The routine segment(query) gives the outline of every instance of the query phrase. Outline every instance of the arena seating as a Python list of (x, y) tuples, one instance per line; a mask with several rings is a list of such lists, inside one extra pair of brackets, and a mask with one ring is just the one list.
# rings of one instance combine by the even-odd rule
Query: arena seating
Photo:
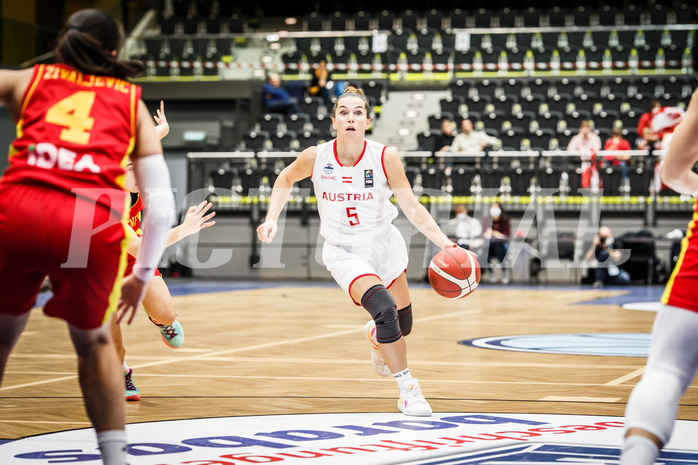
[[(255, 44), (252, 32), (264, 30), (264, 19), (247, 15), (242, 6), (215, 0), (172, 0), (172, 8), (158, 12), (156, 20), (139, 40), (133, 56), (146, 62), (149, 79), (225, 79), (226, 70), (244, 67), (281, 70), (286, 80), (306, 80), (315, 61), (325, 57), (334, 75), (365, 88), (378, 120), (394, 83), (438, 83), (443, 90), (438, 112), (428, 116), (428, 130), (415, 134), (415, 144), (420, 151), (433, 152), (433, 133), (439, 130), (441, 117), (448, 116), (459, 126), (463, 118), (471, 118), (478, 127), (501, 141), (495, 148), (510, 152), (531, 150), (537, 153), (565, 148), (582, 120), (592, 120), (596, 132), (605, 140), (613, 127), (620, 127), (631, 144), (635, 144), (637, 120), (653, 99), (665, 105), (684, 105), (698, 85), (693, 69), (695, 30), (690, 24), (694, 13), (688, 2), (614, 3), (515, 8), (482, 2), (463, 8), (433, 8), (433, 3), (407, 4), (406, 9), (327, 2), (298, 17), (299, 22), (268, 60), (260, 60), (267, 44)], [(501, 157), (485, 168), (480, 159), (448, 161), (452, 171), (446, 177), (434, 156), (407, 163), (412, 181), (459, 195), (469, 195), (476, 175), (482, 188), (498, 188), (503, 178), (514, 179), (512, 191), (524, 196), (532, 187), (558, 187), (563, 172), (574, 189), (582, 184), (580, 159), (539, 156), (535, 157)], [(302, 111), (299, 115), (258, 114), (235, 148), (261, 157), (265, 153), (299, 149), (334, 137), (328, 117), (332, 103), (309, 97), (300, 101)], [(634, 157), (628, 174), (632, 194), (648, 195), (653, 167), (647, 157)], [(600, 165), (600, 175), (610, 194), (621, 194), (618, 167)], [(373, 51), (373, 29), (386, 33), (387, 49)], [(258, 168), (240, 169), (237, 176), (242, 177)], [(258, 55), (248, 53), (259, 45)]]
[[(664, 68), (683, 69), (692, 67), (693, 31), (680, 26), (692, 23), (693, 13), (688, 3), (676, 2), (670, 5), (649, 2), (645, 5), (604, 6), (580, 5), (573, 8), (476, 8), (472, 10), (427, 8), (402, 11), (365, 9), (360, 15), (340, 10), (308, 13), (301, 18), (301, 31), (320, 33), (292, 38), (289, 46), (279, 54), (280, 64), (287, 72), (296, 73), (302, 63), (312, 63), (320, 57), (328, 58), (329, 67), (345, 71), (354, 60), (362, 71), (381, 69), (392, 73), (402, 56), (408, 63), (410, 73), (443, 70), (453, 73), (465, 73), (482, 71), (513, 72), (521, 71), (534, 72), (561, 70), (618, 71)], [(228, 2), (208, 0), (173, 0), (172, 8), (158, 12), (157, 19), (145, 33), (142, 42), (133, 55), (148, 63), (150, 77), (181, 78), (180, 68), (195, 70), (205, 69), (190, 62), (209, 63), (210, 76), (216, 75), (215, 70), (237, 65), (236, 46), (244, 47), (249, 38), (245, 35), (259, 26), (258, 19), (247, 16), (240, 7), (232, 8)], [(376, 54), (371, 51), (370, 34), (362, 37), (351, 35), (355, 30), (368, 32), (374, 29), (389, 33), (389, 50)], [(188, 41), (190, 45), (185, 56), (175, 51), (182, 48), (176, 42)], [(324, 36), (322, 32), (347, 31), (347, 36)], [(466, 43), (459, 39), (463, 32), (469, 32)], [(215, 37), (215, 48), (209, 41)]]
[[(650, 101), (657, 100), (664, 106), (685, 106), (698, 85), (698, 81), (695, 76), (659, 76), (598, 77), (544, 79), (534, 78), (468, 80), (460, 79), (450, 81), (448, 91), (440, 101), (440, 113), (429, 115), (429, 128), (433, 131), (439, 131), (441, 117), (446, 116), (455, 121), (458, 127), (462, 119), (467, 118), (481, 124), (483, 129), (492, 129), (500, 132), (505, 127), (522, 127), (527, 135), (549, 135), (548, 140), (541, 139), (541, 144), (533, 144), (545, 150), (556, 148), (550, 145), (556, 135), (569, 136), (577, 130), (581, 119), (592, 120), (597, 131), (609, 130), (615, 126), (622, 128), (624, 134), (633, 145), (637, 136), (635, 130), (640, 114), (645, 112)], [(504, 144), (510, 150), (520, 150), (521, 137), (516, 145)]]

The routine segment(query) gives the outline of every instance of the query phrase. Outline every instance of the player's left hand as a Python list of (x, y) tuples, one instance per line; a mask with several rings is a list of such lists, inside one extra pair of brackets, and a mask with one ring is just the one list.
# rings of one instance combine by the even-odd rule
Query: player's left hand
[(137, 312), (138, 306), (144, 297), (147, 284), (132, 274), (124, 279), (121, 292), (121, 296), (115, 317), (116, 319), (116, 323), (119, 324), (125, 319), (127, 324), (131, 324)]
[(207, 213), (212, 206), (212, 203), (205, 200), (198, 205), (190, 207), (181, 225), (181, 236), (184, 237), (194, 234), (205, 228), (215, 225), (215, 221), (208, 221), (215, 216), (216, 212)]

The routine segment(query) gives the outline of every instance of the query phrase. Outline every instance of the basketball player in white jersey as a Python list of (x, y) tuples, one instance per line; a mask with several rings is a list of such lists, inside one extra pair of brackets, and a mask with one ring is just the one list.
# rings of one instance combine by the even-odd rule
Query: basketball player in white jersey
[(323, 260), (332, 276), (357, 305), (363, 306), (373, 319), (363, 328), (373, 346), (372, 359), (377, 372), (384, 376), (393, 375), (400, 389), (398, 408), (407, 416), (431, 416), (432, 410), (422, 394), (417, 379), (412, 378), (407, 362), (405, 336), (410, 332), (412, 324), (411, 302), (405, 273), (408, 261), (406, 246), (403, 237), (391, 223), (399, 213), (389, 198), (394, 195), (405, 216), (428, 238), (441, 248), (456, 246), (442, 231), (426, 209), (414, 196), (397, 151), (365, 138), (365, 132), (370, 124), (368, 100), (361, 89), (348, 87), (336, 102), (332, 114), (333, 127), (338, 131), (335, 140), (305, 149), (298, 158), (281, 172), (274, 185), (265, 222), (258, 229), (258, 239), (270, 243), (277, 232), (277, 220), (289, 196), (294, 183), (310, 176), (313, 180), (321, 223), (321, 233), (324, 238)]

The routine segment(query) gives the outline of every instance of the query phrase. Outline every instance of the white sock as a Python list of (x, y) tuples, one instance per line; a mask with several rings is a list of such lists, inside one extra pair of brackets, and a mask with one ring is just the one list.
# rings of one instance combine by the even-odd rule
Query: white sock
[(620, 462), (620, 465), (653, 465), (655, 462), (660, 452), (655, 443), (650, 439), (646, 437), (638, 435), (631, 435), (625, 439)]
[(97, 433), (97, 439), (101, 453), (102, 458), (104, 465), (127, 465), (127, 459), (126, 448), (127, 444), (126, 439), (126, 434), (125, 430), (110, 430)]
[(413, 379), (409, 367), (401, 372), (393, 374), (393, 376), (397, 383), (401, 391), (409, 389), (409, 385)]
[(126, 361), (124, 360), (122, 364), (122, 370), (125, 375), (128, 372), (129, 368), (129, 367)]

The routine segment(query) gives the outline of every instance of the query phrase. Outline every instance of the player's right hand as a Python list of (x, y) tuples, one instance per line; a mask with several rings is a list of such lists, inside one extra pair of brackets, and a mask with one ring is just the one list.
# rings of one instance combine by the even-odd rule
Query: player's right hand
[(138, 307), (145, 294), (147, 284), (132, 274), (124, 279), (121, 292), (121, 297), (118, 306), (116, 316), (116, 322), (121, 323), (126, 317), (126, 323), (131, 324), (137, 312)]
[(278, 228), (276, 221), (268, 220), (263, 223), (257, 228), (257, 232), (258, 238), (262, 241), (267, 243), (271, 243), (277, 232)]
[(170, 128), (167, 119), (165, 115), (164, 106), (164, 101), (160, 101), (160, 109), (157, 109), (157, 114), (153, 116), (154, 119), (157, 124), (156, 129), (156, 133), (160, 139), (164, 138), (168, 134)]
[(458, 245), (457, 243), (449, 239), (445, 239), (440, 245), (441, 249), (445, 249), (451, 247), (457, 247)]

